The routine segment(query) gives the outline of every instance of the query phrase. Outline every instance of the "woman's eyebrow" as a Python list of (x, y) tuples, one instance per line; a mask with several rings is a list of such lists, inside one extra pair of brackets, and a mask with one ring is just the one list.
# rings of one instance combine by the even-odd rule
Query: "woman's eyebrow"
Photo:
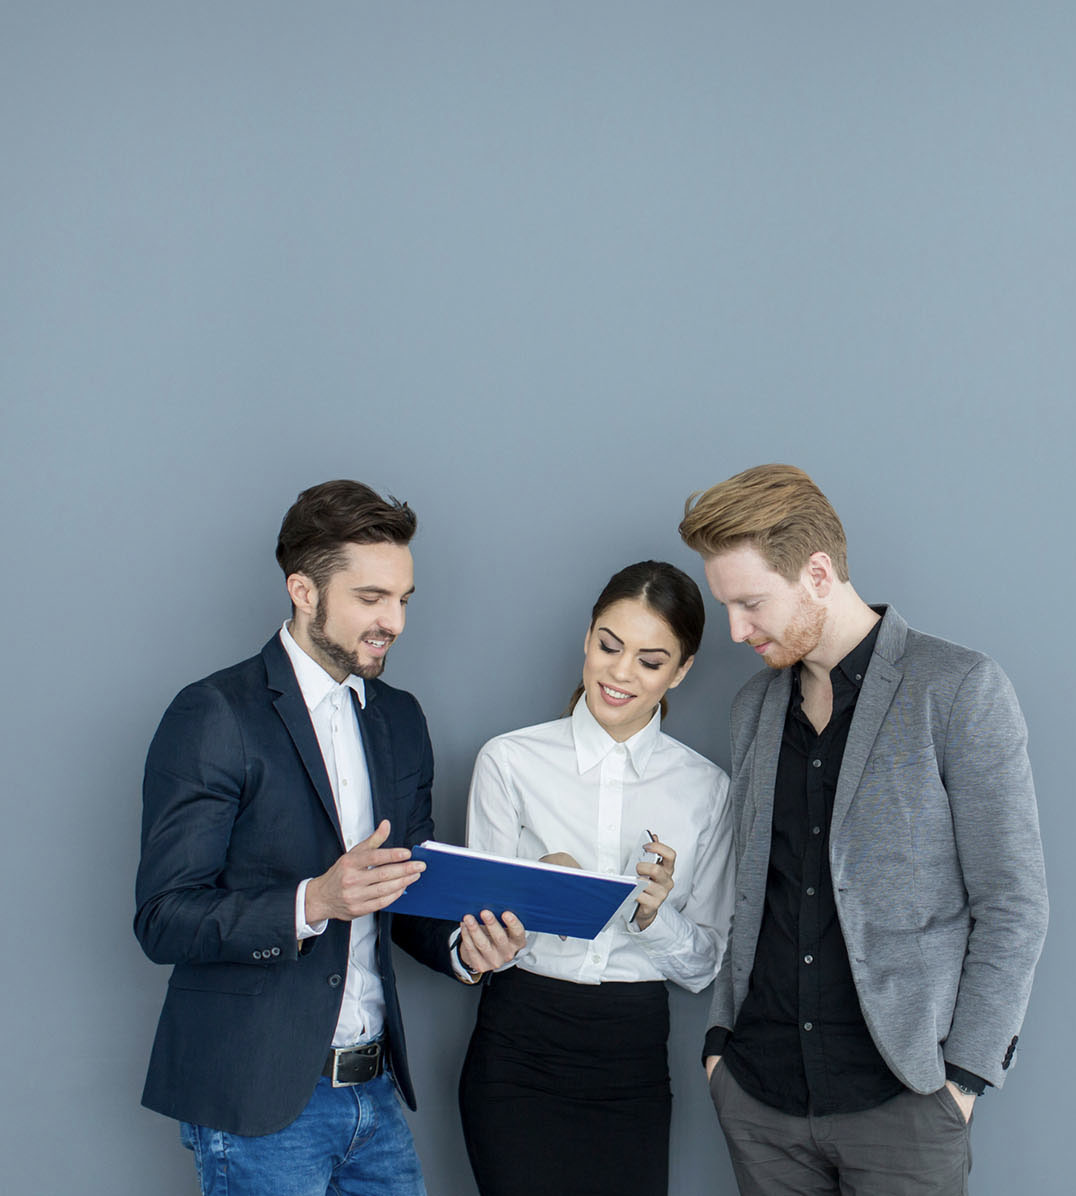
[[(667, 656), (672, 655), (669, 651), (660, 647), (646, 648), (638, 650), (642, 653), (662, 653)], [(604, 632), (614, 639), (623, 646), (624, 641), (607, 627), (603, 626), (599, 626), (598, 630)]]

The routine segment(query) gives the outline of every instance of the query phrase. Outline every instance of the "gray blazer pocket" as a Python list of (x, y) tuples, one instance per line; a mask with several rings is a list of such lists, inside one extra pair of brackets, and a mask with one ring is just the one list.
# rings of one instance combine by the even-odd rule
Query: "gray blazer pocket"
[(895, 749), (887, 745), (884, 749), (876, 749), (869, 759), (868, 766), (874, 772), (896, 771), (914, 767), (921, 767), (928, 764), (937, 769), (936, 749), (932, 742), (921, 746)]

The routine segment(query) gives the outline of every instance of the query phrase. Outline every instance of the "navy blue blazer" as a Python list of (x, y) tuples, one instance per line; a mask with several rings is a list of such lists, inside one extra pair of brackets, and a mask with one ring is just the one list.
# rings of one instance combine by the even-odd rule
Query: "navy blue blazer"
[[(174, 965), (151, 1056), (142, 1103), (170, 1117), (245, 1135), (269, 1134), (288, 1124), (303, 1110), (318, 1080), (337, 1022), (348, 958), (349, 923), (331, 919), (324, 935), (296, 943), (295, 898), (298, 882), (325, 872), (344, 850), (333, 796), (314, 729), (285, 649), (276, 634), (259, 655), (187, 687), (172, 701), (154, 737), (147, 758), (143, 795), (142, 853), (137, 879), (135, 933), (151, 960)], [(408, 846), (434, 836), (431, 812), (432, 750), (422, 710), (412, 695), (375, 680), (366, 682), (366, 708), (356, 706), (370, 779), (375, 823), (387, 817), (393, 827), (387, 846)], [(415, 1107), (390, 948), (390, 937), (427, 965), (452, 975), (448, 941), (454, 924), (381, 912), (376, 952), (384, 988), (389, 1065), (405, 1101)]]

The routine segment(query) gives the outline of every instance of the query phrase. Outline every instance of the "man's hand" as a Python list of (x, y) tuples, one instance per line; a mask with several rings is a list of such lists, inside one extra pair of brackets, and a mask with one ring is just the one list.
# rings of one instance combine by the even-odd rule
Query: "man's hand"
[(975, 1094), (966, 1094), (960, 1091), (951, 1080), (946, 1080), (946, 1086), (959, 1107), (964, 1117), (965, 1124), (970, 1120), (976, 1098)]
[(425, 863), (411, 860), (410, 850), (406, 848), (382, 848), (390, 832), (390, 823), (385, 819), (368, 838), (337, 859), (328, 871), (310, 881), (305, 892), (305, 919), (311, 925), (331, 918), (347, 921), (386, 908), (425, 870)]
[(514, 914), (506, 910), (500, 923), (490, 910), (482, 910), (479, 921), (468, 913), (460, 923), (459, 958), (472, 975), (494, 970), (511, 961), (526, 944), (526, 933), (522, 924)]
[(714, 1070), (719, 1062), (720, 1062), (721, 1056), (716, 1055), (714, 1056), (708, 1056), (705, 1061), (705, 1068), (708, 1082), (711, 1078)]
[(666, 899), (674, 886), (673, 874), (677, 852), (672, 848), (655, 840), (647, 844), (647, 851), (660, 857), (659, 862), (641, 862), (636, 865), (636, 873), (649, 879), (648, 885), (637, 897), (637, 909), (633, 920), (640, 930), (646, 930), (654, 920), (659, 908)]

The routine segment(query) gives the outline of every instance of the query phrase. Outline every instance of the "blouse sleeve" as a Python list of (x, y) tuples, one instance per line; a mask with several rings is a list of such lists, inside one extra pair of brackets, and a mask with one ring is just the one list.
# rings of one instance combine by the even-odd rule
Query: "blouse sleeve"
[(495, 745), (489, 742), (481, 750), (475, 762), (469, 793), (466, 823), (466, 845), (472, 849), (512, 858), (517, 856), (521, 822), (517, 791), (508, 778), (506, 770), (496, 758)]
[(643, 946), (655, 967), (671, 980), (692, 992), (699, 992), (714, 979), (726, 946), (733, 907), (735, 869), (732, 836), (732, 821), (728, 798), (729, 779), (723, 771), (716, 769), (710, 821), (700, 834), (700, 845), (694, 874), (690, 880), (690, 892), (681, 911), (666, 899), (649, 928), (639, 931), (632, 922), (628, 928), (634, 940)]

